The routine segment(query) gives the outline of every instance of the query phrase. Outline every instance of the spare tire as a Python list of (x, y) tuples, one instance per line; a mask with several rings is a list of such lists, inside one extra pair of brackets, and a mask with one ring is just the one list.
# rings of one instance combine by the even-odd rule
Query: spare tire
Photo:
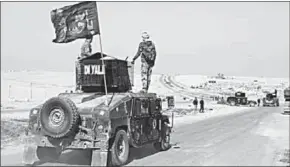
[(75, 104), (70, 99), (62, 97), (53, 97), (48, 100), (44, 103), (42, 108), (40, 112), (40, 121), (42, 129), (45, 135), (49, 136), (53, 138), (61, 138), (66, 136), (70, 136), (75, 134), (77, 130), (79, 123), (80, 117)]

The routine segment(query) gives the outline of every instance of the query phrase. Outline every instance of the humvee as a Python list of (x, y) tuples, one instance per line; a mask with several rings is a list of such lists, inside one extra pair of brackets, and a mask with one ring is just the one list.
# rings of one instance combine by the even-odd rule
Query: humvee
[[(63, 151), (70, 149), (73, 150), (88, 150), (92, 151), (91, 166), (104, 166), (109, 165), (118, 166), (126, 164), (130, 151), (130, 147), (142, 147), (148, 144), (153, 144), (155, 149), (159, 151), (164, 151), (170, 149), (170, 135), (173, 124), (170, 124), (169, 117), (162, 114), (162, 100), (154, 93), (132, 93), (128, 84), (132, 84), (128, 75), (133, 75), (127, 65), (123, 66), (128, 63), (121, 60), (106, 60), (104, 64), (108, 67), (110, 63), (120, 64), (113, 68), (123, 68), (122, 70), (118, 69), (114, 71), (123, 71), (123, 75), (119, 74), (116, 81), (110, 75), (110, 68), (106, 68), (106, 74), (108, 86), (108, 94), (102, 93), (102, 78), (95, 72), (84, 77), (84, 67), (89, 62), (81, 61), (78, 65), (76, 81), (82, 91), (70, 93), (61, 93), (57, 96), (49, 99), (42, 104), (31, 109), (29, 117), (28, 127), (25, 134), (32, 139), (33, 143), (26, 146), (23, 159), (25, 164), (31, 164), (37, 160), (46, 161), (57, 160)], [(99, 64), (100, 57), (96, 54), (89, 58), (91, 63)], [(118, 84), (123, 84), (121, 90)], [(86, 74), (91, 73), (87, 69)], [(85, 78), (86, 82), (80, 81)], [(105, 103), (107, 98), (108, 104)]]
[(274, 93), (268, 93), (267, 92), (266, 97), (263, 98), (263, 104), (264, 108), (266, 106), (274, 106), (272, 107), (277, 106), (278, 108), (279, 104), (279, 100), (277, 96), (277, 91), (276, 89)]
[(235, 96), (231, 96), (227, 98), (227, 103), (232, 106), (241, 105), (247, 105), (251, 106), (251, 107), (256, 105), (257, 103), (257, 102), (252, 100), (248, 100), (247, 96), (246, 98), (246, 93), (238, 91), (238, 92), (235, 93)]
[(285, 114), (290, 114), (290, 87), (289, 87), (285, 89), (284, 90), (284, 97), (285, 101), (284, 105), (283, 109), (284, 108), (283, 110)]

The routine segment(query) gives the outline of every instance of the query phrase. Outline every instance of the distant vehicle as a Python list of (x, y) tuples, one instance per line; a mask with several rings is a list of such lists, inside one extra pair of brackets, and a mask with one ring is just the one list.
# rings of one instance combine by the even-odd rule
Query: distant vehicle
[(231, 96), (227, 98), (227, 103), (232, 106), (247, 105), (251, 106), (252, 107), (258, 104), (257, 103), (257, 102), (252, 100), (248, 100), (247, 96), (246, 98), (246, 93), (239, 91), (240, 92), (236, 92), (235, 95), (236, 96)]
[(268, 106), (277, 107), (279, 106), (279, 100), (277, 96), (277, 91), (276, 89), (274, 93), (268, 93), (267, 92), (266, 97), (263, 98), (263, 105), (264, 107)]
[(209, 80), (208, 83), (213, 84), (217, 83), (216, 82), (215, 80)]
[(193, 86), (192, 84), (191, 88), (194, 89), (198, 89), (200, 87), (196, 86)]
[(284, 100), (285, 98), (284, 108), (283, 109), (285, 114), (290, 114), (290, 87), (289, 87), (285, 89), (284, 92)]

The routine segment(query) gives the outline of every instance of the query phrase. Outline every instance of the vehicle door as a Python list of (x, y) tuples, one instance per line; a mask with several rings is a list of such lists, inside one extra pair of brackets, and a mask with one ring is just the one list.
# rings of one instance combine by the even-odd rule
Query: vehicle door
[(148, 121), (148, 126), (150, 130), (149, 136), (150, 140), (158, 140), (160, 136), (161, 132), (162, 115), (161, 112), (162, 106), (161, 99), (156, 99), (153, 98), (149, 99), (150, 104), (149, 111), (150, 117)]
[(131, 119), (130, 126), (133, 139), (135, 144), (139, 146), (144, 144), (148, 142), (149, 141), (148, 136), (149, 133), (148, 128), (148, 121), (150, 116), (149, 113), (149, 102), (148, 98), (135, 98), (133, 106)]

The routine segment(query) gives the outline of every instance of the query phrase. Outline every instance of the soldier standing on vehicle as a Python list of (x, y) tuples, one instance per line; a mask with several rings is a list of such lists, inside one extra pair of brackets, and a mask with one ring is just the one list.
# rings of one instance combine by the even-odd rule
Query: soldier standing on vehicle
[(203, 97), (200, 101), (200, 113), (204, 113), (204, 102)]
[(81, 48), (81, 57), (85, 57), (90, 56), (92, 52), (92, 48), (91, 44), (93, 39), (93, 36), (88, 36), (85, 40), (85, 41)]
[(156, 49), (154, 44), (150, 39), (150, 37), (147, 32), (143, 32), (142, 34), (142, 38), (143, 40), (139, 45), (138, 51), (132, 61), (133, 65), (135, 61), (141, 54), (141, 74), (142, 88), (141, 92), (146, 92), (148, 91), (151, 80), (152, 69), (155, 63), (156, 55)]
[(194, 110), (197, 111), (197, 107), (198, 103), (197, 97), (195, 97), (194, 101), (193, 99)]
[(90, 56), (92, 53), (92, 49), (91, 45), (93, 38), (93, 36), (88, 36), (85, 40), (81, 48), (81, 52), (80, 56), (77, 57), (78, 61), (76, 62), (76, 66), (78, 73), (77, 71), (76, 82), (76, 91), (79, 91), (81, 89), (80, 86), (81, 69), (80, 67), (79, 60), (82, 58)]

